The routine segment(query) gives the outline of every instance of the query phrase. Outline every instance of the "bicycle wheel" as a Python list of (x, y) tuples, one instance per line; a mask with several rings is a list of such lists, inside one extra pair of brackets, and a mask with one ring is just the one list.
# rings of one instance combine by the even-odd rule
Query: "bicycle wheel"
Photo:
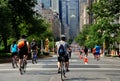
[(19, 70), (21, 75), (24, 73), (24, 66), (23, 61), (22, 63)]
[(61, 80), (64, 81), (64, 78), (66, 78), (65, 73), (64, 64), (62, 60), (61, 62)]
[(27, 63), (23, 58), (21, 65), (20, 64), (20, 69), (19, 70), (21, 75), (26, 72), (26, 69)]
[(63, 62), (61, 60), (61, 80), (63, 81)]

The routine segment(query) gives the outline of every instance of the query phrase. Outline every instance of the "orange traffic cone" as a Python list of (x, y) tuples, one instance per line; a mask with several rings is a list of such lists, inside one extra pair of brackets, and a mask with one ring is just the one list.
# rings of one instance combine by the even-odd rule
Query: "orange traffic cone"
[(84, 64), (88, 64), (88, 59), (85, 55), (84, 60)]

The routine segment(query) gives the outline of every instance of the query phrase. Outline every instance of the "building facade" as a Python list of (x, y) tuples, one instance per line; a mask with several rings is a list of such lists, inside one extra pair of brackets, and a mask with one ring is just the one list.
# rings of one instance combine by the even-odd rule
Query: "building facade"
[(79, 25), (80, 19), (79, 15), (80, 17), (79, 12), (79, 0), (59, 0), (59, 14), (62, 25), (62, 29), (63, 33), (62, 31), (63, 34), (68, 34), (66, 35), (70, 37), (69, 38), (73, 39), (74, 38), (79, 34)]

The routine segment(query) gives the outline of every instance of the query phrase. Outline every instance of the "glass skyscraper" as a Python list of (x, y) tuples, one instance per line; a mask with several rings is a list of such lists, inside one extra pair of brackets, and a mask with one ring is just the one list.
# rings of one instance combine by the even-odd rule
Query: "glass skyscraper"
[(40, 0), (44, 8), (48, 9), (51, 8), (52, 2), (51, 4), (51, 0)]
[[(59, 6), (60, 4), (59, 8), (60, 7), (59, 11), (60, 15), (60, 18), (62, 22), (64, 27), (61, 27), (65, 29), (63, 30), (68, 29), (69, 29), (69, 35), (71, 39), (72, 37), (72, 39), (78, 35), (79, 31), (79, 17), (80, 19), (79, 14), (79, 0), (59, 0)], [(66, 33), (66, 31), (63, 32)]]

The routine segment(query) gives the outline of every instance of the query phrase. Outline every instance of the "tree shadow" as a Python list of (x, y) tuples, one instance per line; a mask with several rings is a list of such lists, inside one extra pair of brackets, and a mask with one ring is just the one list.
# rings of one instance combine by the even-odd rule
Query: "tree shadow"
[(54, 72), (47, 71), (49, 72), (45, 71), (28, 71), (24, 74), (31, 75), (57, 75), (59, 73), (52, 71)]
[(64, 81), (72, 81), (76, 80), (81, 81), (88, 81), (88, 80), (92, 81), (96, 80), (94, 81), (98, 80), (99, 81), (99, 80), (103, 81), (107, 79), (105, 78), (67, 78), (69, 79), (64, 79)]

